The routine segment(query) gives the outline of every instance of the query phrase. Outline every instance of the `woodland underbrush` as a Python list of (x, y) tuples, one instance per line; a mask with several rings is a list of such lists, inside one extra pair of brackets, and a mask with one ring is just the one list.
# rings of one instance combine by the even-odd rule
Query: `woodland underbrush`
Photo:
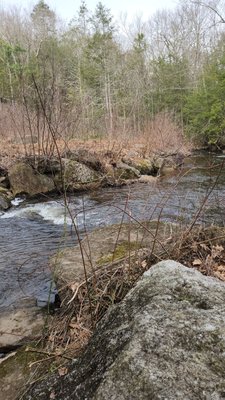
[(111, 306), (121, 301), (147, 269), (161, 260), (173, 259), (183, 264), (188, 267), (197, 269), (205, 275), (217, 278), (225, 282), (225, 229), (220, 227), (207, 227), (197, 226), (190, 232), (174, 229), (174, 233), (164, 238), (164, 242), (157, 249), (149, 248), (143, 248), (133, 252), (122, 259), (118, 261), (110, 262), (100, 268), (81, 283), (73, 282), (68, 287), (64, 287), (64, 299), (62, 305), (55, 314), (52, 324), (48, 328), (48, 333), (45, 339), (45, 345), (52, 355), (55, 351), (56, 357), (58, 352), (72, 358), (76, 357), (81, 352), (88, 342), (97, 324)]
[(179, 153), (188, 154), (191, 149), (191, 144), (185, 139), (182, 129), (170, 113), (160, 113), (156, 115), (154, 119), (147, 121), (143, 126), (141, 133), (136, 133), (132, 130), (128, 130), (124, 133), (119, 127), (110, 134), (101, 135), (88, 133), (84, 135), (78, 131), (60, 130), (49, 123), (48, 126), (48, 120), (37, 121), (35, 115), (31, 118), (24, 118), (22, 110), (17, 110), (18, 106), (0, 104), (1, 111), (0, 116), (0, 164), (8, 168), (17, 158), (31, 157), (51, 159), (52, 157), (64, 155), (77, 150), (84, 149), (101, 156), (104, 154), (110, 154), (114, 157), (115, 161), (127, 155), (133, 157), (146, 158), (155, 154), (174, 154)]

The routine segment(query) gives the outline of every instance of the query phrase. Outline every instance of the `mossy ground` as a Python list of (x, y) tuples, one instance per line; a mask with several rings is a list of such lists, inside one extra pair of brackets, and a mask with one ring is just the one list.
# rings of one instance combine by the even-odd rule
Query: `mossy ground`
[(115, 251), (112, 253), (110, 253), (101, 257), (97, 260), (97, 264), (98, 266), (102, 266), (112, 262), (120, 260), (129, 255), (129, 252), (137, 250), (139, 247), (140, 249), (140, 244), (127, 241), (123, 241), (125, 242), (120, 243), (116, 246)]

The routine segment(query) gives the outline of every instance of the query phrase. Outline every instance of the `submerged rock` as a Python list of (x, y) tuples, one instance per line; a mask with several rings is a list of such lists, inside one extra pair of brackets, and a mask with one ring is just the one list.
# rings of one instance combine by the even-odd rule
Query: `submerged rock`
[(41, 174), (36, 171), (29, 165), (23, 162), (18, 162), (12, 166), (9, 170), (9, 179), (11, 188), (14, 196), (21, 193), (26, 193), (32, 196), (41, 193), (46, 193), (54, 190), (55, 186), (53, 180), (47, 176)]
[(225, 284), (213, 278), (206, 277), (194, 269), (189, 269), (175, 261), (164, 261), (159, 263), (146, 272), (143, 276), (120, 304), (112, 308), (99, 324), (83, 355), (69, 366), (69, 373), (61, 378), (56, 374), (35, 385), (25, 396), (26, 400), (37, 399), (46, 400), (54, 396), (55, 400), (83, 399), (104, 400), (135, 400), (166, 399), (171, 400), (190, 399), (221, 400), (225, 395)]

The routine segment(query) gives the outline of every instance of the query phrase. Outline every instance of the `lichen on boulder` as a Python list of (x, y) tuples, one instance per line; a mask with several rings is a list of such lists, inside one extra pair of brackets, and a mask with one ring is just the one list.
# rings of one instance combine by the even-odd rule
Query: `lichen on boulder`
[(116, 180), (124, 180), (137, 179), (140, 177), (140, 173), (137, 169), (122, 162), (118, 162), (115, 169), (114, 170), (114, 175)]
[(38, 399), (47, 400), (53, 392), (55, 400), (83, 399), (94, 400), (133, 400), (166, 399), (171, 400), (190, 399), (219, 400), (225, 397), (225, 307), (225, 284), (215, 279), (204, 276), (196, 270), (187, 268), (179, 263), (170, 260), (161, 262), (151, 268), (143, 276), (120, 304), (112, 308), (99, 324), (83, 355), (77, 360), (69, 365), (68, 374), (62, 377), (54, 375), (37, 384), (25, 395), (24, 400)]
[[(74, 160), (62, 159), (62, 166), (63, 168), (62, 175), (57, 173), (54, 179), (56, 184), (56, 186), (60, 187), (64, 186), (65, 190), (85, 190), (89, 189), (96, 188), (100, 185), (102, 179), (101, 174), (85, 165)], [(64, 184), (62, 184), (62, 177), (64, 181)]]
[(123, 160), (125, 163), (139, 171), (141, 175), (154, 175), (154, 165), (152, 159), (148, 158), (142, 158), (138, 157), (132, 158), (126, 158), (126, 156)]

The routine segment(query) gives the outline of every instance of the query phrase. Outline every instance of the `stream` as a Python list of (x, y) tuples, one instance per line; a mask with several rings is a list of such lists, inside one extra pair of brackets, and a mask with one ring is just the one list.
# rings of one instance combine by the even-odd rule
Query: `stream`
[[(221, 168), (225, 155), (196, 155), (186, 159), (182, 170), (168, 176), (159, 178), (155, 184), (136, 183), (129, 186), (100, 189), (91, 193), (70, 195), (69, 200), (70, 212), (75, 220), (81, 235), (85, 230), (90, 231), (96, 228), (120, 222), (125, 206), (127, 213), (124, 220), (128, 218), (127, 214), (139, 221), (143, 220), (156, 219), (160, 213), (161, 220), (183, 224), (190, 223), (196, 214), (208, 193), (210, 193), (208, 201), (203, 208), (198, 221), (203, 224), (225, 225), (225, 168), (223, 168), (218, 179), (216, 178)], [(48, 267), (48, 258), (58, 250), (66, 246), (71, 246), (77, 243), (77, 238), (72, 228), (71, 219), (64, 207), (63, 198), (47, 198), (43, 201), (37, 200), (16, 199), (12, 208), (8, 211), (0, 215), (0, 308), (19, 303), (23, 299), (31, 297), (36, 298), (38, 305), (45, 305), (49, 298), (53, 301), (55, 289), (51, 284), (51, 277)], [(212, 193), (209, 192), (216, 179), (218, 181)]]

